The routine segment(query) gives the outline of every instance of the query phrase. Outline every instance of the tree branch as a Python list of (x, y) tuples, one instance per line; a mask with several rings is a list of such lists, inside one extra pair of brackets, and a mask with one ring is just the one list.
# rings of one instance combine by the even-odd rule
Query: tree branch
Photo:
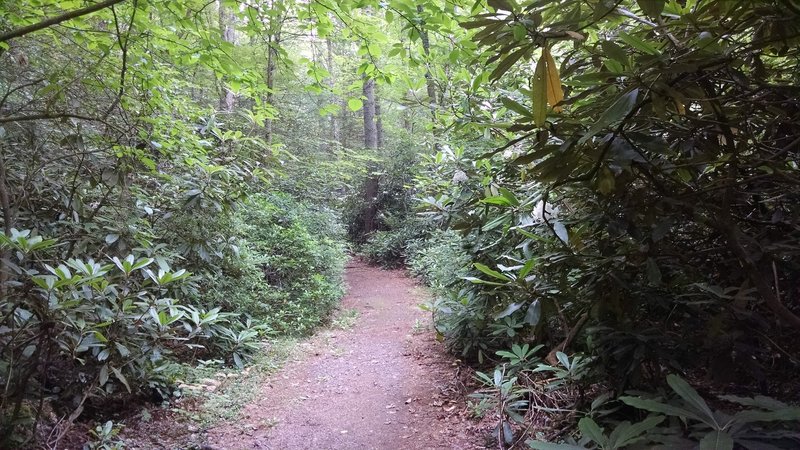
[(65, 13), (61, 15), (33, 24), (0, 34), (0, 42), (5, 42), (11, 39), (23, 36), (25, 35), (81, 16), (86, 15), (125, 1), (126, 0), (106, 0), (94, 5)]
[(82, 120), (102, 122), (104, 121), (101, 119), (77, 114), (65, 113), (38, 113), (34, 114), (0, 117), (0, 124), (5, 123), (48, 119), (52, 120), (54, 119), (73, 118)]

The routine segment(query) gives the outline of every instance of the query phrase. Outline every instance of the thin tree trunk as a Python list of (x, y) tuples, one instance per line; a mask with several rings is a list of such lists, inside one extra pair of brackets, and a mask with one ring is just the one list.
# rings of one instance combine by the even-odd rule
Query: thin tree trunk
[[(221, 5), (219, 6), (219, 25), (221, 34), (224, 41), (234, 44), (235, 42), (234, 15), (229, 9)], [(219, 107), (221, 111), (231, 112), (235, 105), (235, 95), (225, 84), (224, 78), (222, 81), (222, 93), (220, 97), (220, 102)]]
[(382, 118), (381, 109), (380, 99), (376, 94), (375, 105), (375, 114), (376, 136), (376, 142), (379, 149), (384, 147), (384, 134)]
[(340, 126), (339, 141), (342, 148), (348, 148), (349, 146), (348, 136), (351, 134), (351, 130), (352, 126), (350, 119), (350, 113), (348, 107), (347, 100), (344, 98), (340, 98), (340, 111), (339, 122)]
[[(267, 86), (266, 103), (273, 106), (274, 100), (275, 75), (277, 67), (277, 62), (278, 54), (277, 49), (280, 44), (280, 29), (268, 37), (267, 65), (266, 70), (266, 79)], [(265, 127), (265, 137), (268, 145), (271, 145), (273, 140), (273, 129), (274, 119), (269, 118), (266, 122)]]
[[(329, 37), (326, 41), (327, 52), (326, 61), (327, 69), (330, 75), (329, 82), (329, 86), (332, 93), (336, 83), (333, 53), (333, 43)], [(329, 115), (331, 135), (330, 138), (332, 142), (337, 142), (341, 143), (339, 121), (335, 113)]]
[[(426, 70), (425, 75), (427, 90), (429, 108), (430, 108), (433, 115), (437, 101), (436, 85), (430, 70), (430, 42), (428, 33), (424, 22), (420, 22), (419, 28), (420, 36), (426, 61)], [(424, 10), (423, 5), (419, 4), (417, 7), (417, 11), (421, 14)]]
[[(3, 230), (6, 236), (10, 236), (11, 230), (14, 226), (12, 213), (10, 203), (10, 197), (8, 191), (7, 175), (5, 165), (4, 156), (0, 153), (0, 208), (2, 208), (2, 215), (4, 223)], [(9, 277), (8, 269), (4, 262), (10, 255), (9, 250), (4, 250), (0, 255), (0, 299), (7, 300), (7, 284)]]

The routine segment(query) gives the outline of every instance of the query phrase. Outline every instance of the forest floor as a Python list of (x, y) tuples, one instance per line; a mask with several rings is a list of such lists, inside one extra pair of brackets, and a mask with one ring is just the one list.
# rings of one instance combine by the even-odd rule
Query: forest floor
[(290, 363), (264, 382), (254, 399), (241, 410), (238, 419), (217, 424), (206, 432), (209, 447), (228, 450), (243, 449), (461, 449), (478, 448), (466, 422), (461, 367), (444, 349), (431, 332), (428, 318), (418, 306), (423, 300), (424, 291), (401, 271), (389, 271), (369, 266), (358, 260), (351, 260), (346, 272), (347, 293), (341, 308), (357, 311), (358, 317), (350, 328), (320, 333), (303, 345), (308, 356)]
[(305, 341), (275, 342), (267, 349), (262, 363), (235, 375), (219, 373), (209, 383), (215, 383), (192, 397), (185, 398), (171, 408), (152, 411), (147, 420), (129, 424), (123, 432), (130, 449), (196, 448), (222, 450), (259, 449), (483, 449), (479, 424), (470, 419), (466, 402), (467, 384), (472, 383), (472, 372), (447, 352), (432, 330), (430, 316), (419, 308), (428, 293), (402, 271), (372, 267), (357, 259), (349, 261), (345, 276), (348, 291), (339, 312), (330, 325)]

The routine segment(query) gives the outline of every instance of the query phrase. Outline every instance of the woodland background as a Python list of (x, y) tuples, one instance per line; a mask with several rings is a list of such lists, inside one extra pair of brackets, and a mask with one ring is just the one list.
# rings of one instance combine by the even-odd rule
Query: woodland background
[(342, 293), (341, 275), (348, 247), (385, 266), (405, 265), (434, 289), (430, 309), (438, 336), (474, 367), (483, 386), (471, 397), (475, 415), (492, 417), (494, 446), (544, 448), (795, 448), (800, 445), (797, 372), (800, 325), (800, 209), (799, 5), (793, 1), (680, 0), (302, 1), (0, 0), (0, 250), (0, 379), (3, 387), (0, 436), (6, 446), (57, 447), (76, 422), (104, 422), (87, 448), (115, 448), (117, 427), (103, 419), (108, 409), (134, 402), (168, 402), (178, 393), (176, 382), (201, 367), (245, 367), (265, 340), (308, 333), (326, 321)]

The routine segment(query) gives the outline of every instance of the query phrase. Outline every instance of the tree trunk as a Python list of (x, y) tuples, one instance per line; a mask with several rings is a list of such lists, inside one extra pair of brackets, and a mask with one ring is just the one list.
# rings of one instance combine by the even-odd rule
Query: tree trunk
[[(336, 81), (333, 54), (333, 43), (329, 37), (326, 41), (327, 52), (326, 61), (327, 69), (330, 75), (329, 84), (333, 99), (333, 91)], [(330, 136), (331, 141), (341, 143), (340, 133), (341, 133), (339, 121), (336, 114), (330, 114), (329, 118), (331, 135)]]
[(382, 119), (380, 99), (376, 94), (375, 105), (375, 114), (376, 136), (377, 148), (384, 148), (384, 135)]
[(366, 148), (371, 149), (378, 149), (378, 132), (377, 125), (375, 120), (376, 116), (375, 83), (373, 79), (365, 78), (363, 86), (363, 93), (366, 99), (363, 105), (364, 135), (364, 143)]
[[(277, 49), (280, 44), (280, 28), (275, 33), (269, 36), (268, 41), (267, 57), (266, 78), (267, 88), (266, 103), (273, 106), (274, 100), (275, 75), (277, 67), (277, 62), (278, 54)], [(265, 124), (265, 138), (268, 145), (271, 145), (273, 140), (273, 127), (274, 119), (268, 118)]]
[[(219, 6), (219, 25), (221, 34), (224, 41), (234, 44), (235, 42), (234, 15), (229, 9), (221, 5)], [(231, 112), (235, 105), (235, 95), (225, 84), (224, 78), (222, 81), (222, 93), (220, 97), (219, 108), (221, 111)]]
[[(375, 84), (373, 79), (365, 78), (363, 86), (363, 93), (366, 99), (363, 105), (364, 133), (364, 143), (366, 148), (371, 149), (378, 149), (378, 129), (376, 121), (376, 113)], [(364, 195), (364, 200), (366, 204), (363, 215), (363, 231), (365, 236), (375, 231), (376, 229), (375, 219), (377, 214), (377, 198), (379, 186), (379, 181), (377, 176), (370, 174), (365, 186)]]
[[(437, 102), (436, 85), (430, 70), (430, 42), (428, 33), (424, 21), (421, 21), (419, 27), (420, 36), (425, 57), (426, 70), (425, 75), (428, 99), (428, 104), (432, 114), (435, 112), (435, 106)], [(423, 7), (420, 3), (417, 7), (417, 12), (421, 14), (423, 11)]]

